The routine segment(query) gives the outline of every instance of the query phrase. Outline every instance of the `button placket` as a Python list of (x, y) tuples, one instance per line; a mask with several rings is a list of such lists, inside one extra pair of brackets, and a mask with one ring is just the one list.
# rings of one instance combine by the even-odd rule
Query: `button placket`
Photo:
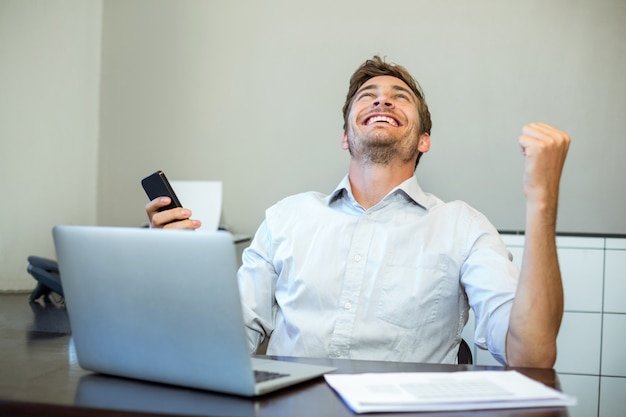
[(362, 285), (365, 278), (366, 260), (366, 255), (369, 251), (373, 234), (373, 226), (368, 215), (362, 215), (357, 222), (353, 235), (352, 241), (348, 257), (350, 260), (347, 265), (341, 292), (339, 298), (339, 310), (336, 324), (330, 340), (329, 349), (333, 357), (348, 357), (352, 333), (356, 317), (358, 303)]

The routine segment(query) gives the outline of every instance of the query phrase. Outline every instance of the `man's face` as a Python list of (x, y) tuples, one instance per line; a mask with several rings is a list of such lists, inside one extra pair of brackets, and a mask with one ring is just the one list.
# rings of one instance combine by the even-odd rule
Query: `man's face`
[(420, 131), (417, 98), (410, 88), (400, 79), (390, 76), (379, 76), (370, 79), (360, 87), (353, 99), (349, 115), (347, 129), (342, 142), (343, 149), (348, 149), (353, 157), (374, 163), (387, 164), (399, 157), (402, 162), (408, 162), (415, 159), (418, 150), (424, 152), (429, 149), (420, 149)]

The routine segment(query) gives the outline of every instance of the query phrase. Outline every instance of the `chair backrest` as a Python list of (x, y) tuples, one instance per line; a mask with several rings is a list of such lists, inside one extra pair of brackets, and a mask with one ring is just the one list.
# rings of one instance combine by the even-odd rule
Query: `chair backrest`
[(460, 345), (459, 344), (458, 360), (458, 364), (473, 364), (473, 359), (471, 349), (467, 343), (462, 338)]

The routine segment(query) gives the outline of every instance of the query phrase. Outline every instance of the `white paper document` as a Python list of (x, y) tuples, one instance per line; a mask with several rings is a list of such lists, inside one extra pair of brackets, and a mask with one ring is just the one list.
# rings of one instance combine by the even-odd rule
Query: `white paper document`
[(576, 399), (529, 378), (516, 371), (462, 371), (460, 372), (447, 372), (425, 373), (420, 372), (400, 373), (332, 374), (325, 374), (326, 382), (335, 390), (351, 410), (357, 413), (378, 412), (470, 410), (479, 409), (541, 407), (576, 405)]
[(192, 211), (192, 218), (200, 220), (202, 223), (200, 230), (214, 231), (218, 229), (221, 216), (222, 206), (222, 181), (190, 181), (170, 180), (171, 185), (182, 205)]

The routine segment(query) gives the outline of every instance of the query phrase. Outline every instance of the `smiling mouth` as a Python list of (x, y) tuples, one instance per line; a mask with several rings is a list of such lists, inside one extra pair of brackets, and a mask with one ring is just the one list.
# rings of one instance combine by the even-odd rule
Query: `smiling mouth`
[(395, 127), (401, 126), (400, 125), (399, 121), (394, 118), (389, 116), (379, 115), (374, 115), (365, 119), (364, 123), (362, 123), (366, 126), (369, 126), (375, 123), (385, 123)]

